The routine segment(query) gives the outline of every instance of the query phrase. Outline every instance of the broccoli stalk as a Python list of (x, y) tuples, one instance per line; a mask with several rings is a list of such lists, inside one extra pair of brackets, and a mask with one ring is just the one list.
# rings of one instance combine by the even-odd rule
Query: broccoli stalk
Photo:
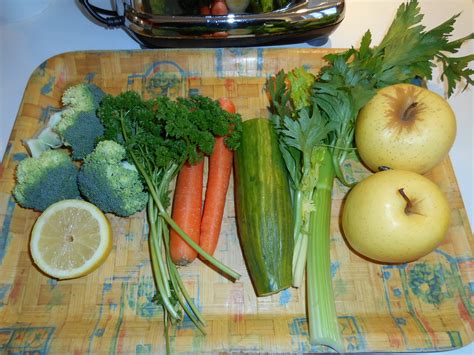
[(173, 101), (166, 97), (160, 97), (150, 100), (143, 100), (136, 92), (126, 92), (116, 96), (105, 96), (97, 113), (105, 128), (104, 137), (124, 144), (128, 156), (143, 178), (150, 197), (147, 212), (150, 229), (149, 241), (152, 267), (158, 294), (156, 298), (164, 308), (165, 318), (173, 323), (181, 319), (184, 311), (191, 321), (204, 333), (204, 320), (187, 292), (169, 253), (169, 227), (175, 229), (183, 239), (213, 265), (235, 280), (241, 276), (202, 250), (173, 220), (167, 211), (170, 204), (170, 185), (182, 166), (186, 161), (197, 162), (206, 154), (212, 153), (216, 135), (227, 136), (226, 143), (232, 150), (238, 146), (241, 128), (240, 117), (223, 111), (217, 102), (207, 98), (195, 97)]
[(99, 138), (103, 135), (104, 129), (99, 119), (96, 115), (97, 108), (105, 94), (100, 88), (93, 84), (87, 83), (81, 83), (68, 88), (64, 93), (62, 97), (62, 102), (65, 107), (61, 114), (61, 119), (54, 128), (56, 132), (62, 139), (65, 145), (71, 147), (73, 159), (78, 160), (84, 159), (86, 155), (92, 152)]
[(63, 144), (61, 137), (55, 132), (55, 127), (61, 118), (61, 110), (51, 115), (46, 122), (46, 126), (40, 129), (32, 138), (26, 139), (22, 142), (26, 148), (31, 157), (37, 158), (44, 152), (49, 150), (54, 149), (60, 148)]
[(78, 183), (81, 194), (89, 201), (91, 202), (104, 212), (109, 213), (113, 213), (119, 216), (129, 216), (144, 209), (148, 200), (148, 194), (144, 191), (144, 187), (138, 173), (132, 165), (125, 163), (124, 159), (126, 155), (125, 147), (113, 141), (106, 140), (99, 142), (93, 152), (86, 157), (80, 170), (78, 178)]
[(37, 158), (30, 157), (23, 160), (18, 164), (16, 171), (16, 178), (17, 182), (13, 190), (13, 194), (18, 204), (25, 208), (30, 208), (39, 211), (43, 211), (49, 206), (54, 203), (64, 199), (74, 199), (81, 198), (77, 184), (77, 178), (78, 170), (67, 153), (59, 150), (49, 150), (44, 152)]

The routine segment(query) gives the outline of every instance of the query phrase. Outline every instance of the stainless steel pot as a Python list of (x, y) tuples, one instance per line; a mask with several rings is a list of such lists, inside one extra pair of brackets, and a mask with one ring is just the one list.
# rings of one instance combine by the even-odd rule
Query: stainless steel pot
[[(309, 42), (324, 43), (328, 37), (337, 27), (344, 17), (345, 4), (343, 0), (278, 1), (283, 7), (267, 12), (254, 13), (250, 12), (240, 13), (230, 13), (226, 15), (200, 15), (195, 11), (185, 11), (181, 4), (185, 1), (175, 0), (160, 1), (164, 6), (154, 7), (154, 0), (116, 0), (116, 10), (108, 10), (96, 7), (87, 0), (78, 0), (95, 19), (109, 27), (122, 27), (134, 38), (145, 47), (234, 47)], [(123, 10), (120, 15), (118, 8)]]

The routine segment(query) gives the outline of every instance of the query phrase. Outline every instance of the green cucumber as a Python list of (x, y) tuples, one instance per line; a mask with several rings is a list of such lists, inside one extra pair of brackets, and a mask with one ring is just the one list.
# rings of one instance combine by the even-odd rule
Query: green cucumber
[(241, 245), (249, 274), (258, 297), (273, 294), (291, 286), (292, 280), (293, 232), (293, 216), (291, 204), (291, 196), (287, 173), (272, 124), (268, 119), (256, 118), (243, 122), (242, 129), (241, 143), (234, 156), (235, 199), (237, 226)]

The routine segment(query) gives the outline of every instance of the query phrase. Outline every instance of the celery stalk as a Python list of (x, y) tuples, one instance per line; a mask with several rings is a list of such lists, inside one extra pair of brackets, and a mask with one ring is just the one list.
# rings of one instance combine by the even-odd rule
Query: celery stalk
[(339, 352), (345, 351), (338, 324), (331, 275), (330, 246), (330, 234), (332, 191), (335, 175), (331, 154), (327, 148), (317, 148), (316, 155), (319, 163), (318, 176), (313, 201), (316, 208), (311, 214), (310, 225), (310, 233), (307, 260), (307, 275), (308, 319), (311, 345), (325, 345)]
[[(335, 179), (346, 185), (351, 186), (344, 175), (344, 163), (350, 152), (355, 149), (354, 135), (358, 111), (367, 104), (380, 88), (397, 83), (410, 82), (416, 77), (431, 79), (435, 61), (440, 61), (444, 69), (441, 78), (446, 79), (448, 97), (453, 93), (458, 83), (464, 81), (470, 86), (473, 82), (468, 66), (473, 57), (447, 57), (447, 53), (455, 54), (464, 42), (474, 38), (474, 33), (455, 41), (448, 41), (458, 14), (452, 17), (440, 25), (428, 31), (420, 23), (423, 17), (417, 0), (411, 0), (400, 5), (395, 17), (386, 34), (379, 45), (373, 47), (371, 34), (368, 30), (361, 40), (359, 49), (351, 48), (345, 52), (324, 56), (327, 63), (315, 77), (303, 67), (296, 68), (286, 73), (282, 70), (267, 80), (266, 89), (271, 98), (270, 106), (271, 118), (279, 138), (280, 149), (285, 160), (293, 190), (295, 212), (301, 211), (301, 219), (296, 218), (294, 262), (294, 284), (298, 285), (302, 278), (302, 272), (306, 256), (308, 320), (311, 344), (326, 345), (339, 351), (345, 350), (339, 330), (331, 281), (330, 251), (331, 191)], [(303, 233), (308, 237), (307, 255), (304, 250)], [(299, 197), (303, 200), (301, 206), (296, 204)], [(399, 46), (401, 40), (405, 45)]]
[(308, 239), (306, 234), (302, 232), (303, 194), (301, 190), (297, 190), (293, 192), (293, 200), (294, 222), (294, 239), (295, 239), (293, 256), (292, 271), (292, 283), (294, 287), (300, 287), (303, 281), (304, 272), (306, 267), (306, 258)]

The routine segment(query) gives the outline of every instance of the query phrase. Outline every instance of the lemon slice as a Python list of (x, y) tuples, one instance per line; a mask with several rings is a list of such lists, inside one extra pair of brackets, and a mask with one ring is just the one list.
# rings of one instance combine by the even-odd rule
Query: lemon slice
[(38, 218), (33, 228), (30, 243), (31, 254), (34, 262), (43, 272), (57, 279), (70, 279), (86, 275), (94, 270), (103, 263), (110, 252), (112, 247), (112, 236), (110, 224), (105, 215), (93, 204), (80, 200), (63, 200), (49, 206)]

